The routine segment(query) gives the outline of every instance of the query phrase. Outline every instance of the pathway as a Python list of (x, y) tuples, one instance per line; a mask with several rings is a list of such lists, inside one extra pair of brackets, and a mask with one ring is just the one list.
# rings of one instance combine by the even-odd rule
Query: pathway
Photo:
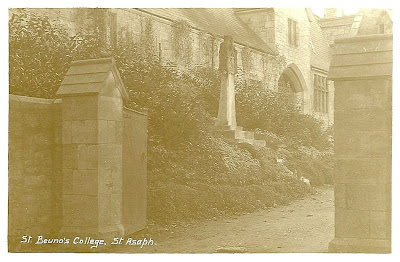
[(325, 186), (317, 188), (317, 194), (293, 201), (290, 205), (270, 208), (233, 218), (225, 218), (202, 221), (192, 225), (171, 227), (156, 233), (145, 233), (147, 238), (151, 237), (158, 245), (140, 247), (120, 245), (114, 252), (135, 252), (190, 253), (239, 252), (261, 253), (292, 252), (305, 252), (312, 253), (328, 251), (328, 245), (334, 236), (334, 215), (333, 186)]

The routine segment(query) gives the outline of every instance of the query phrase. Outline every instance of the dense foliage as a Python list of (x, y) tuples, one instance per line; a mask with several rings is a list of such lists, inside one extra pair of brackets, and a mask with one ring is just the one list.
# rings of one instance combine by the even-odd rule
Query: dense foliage
[[(237, 103), (238, 123), (248, 129), (256, 129), (267, 142), (267, 148), (256, 149), (249, 145), (236, 145), (225, 141), (210, 130), (217, 114), (220, 84), (217, 71), (210, 68), (181, 70), (172, 65), (161, 65), (158, 57), (147, 46), (119, 41), (117, 49), (107, 50), (99, 37), (104, 30), (95, 27), (93, 31), (83, 30), (76, 36), (69, 37), (64, 27), (58, 24), (51, 24), (46, 17), (21, 12), (10, 19), (10, 93), (42, 97), (53, 97), (72, 59), (114, 56), (121, 75), (130, 97), (126, 104), (132, 108), (147, 108), (149, 117), (148, 138), (148, 164), (149, 190), (148, 215), (150, 219), (160, 223), (218, 216), (225, 214), (239, 214), (274, 205), (286, 203), (313, 190), (298, 179), (302, 176), (309, 178), (313, 186), (331, 182), (331, 152), (321, 150), (329, 147), (324, 134), (314, 119), (298, 113), (285, 95), (267, 91), (257, 85), (238, 81), (237, 86)], [(285, 158), (285, 164), (277, 163), (277, 158)]]
[[(110, 56), (110, 52), (106, 50), (103, 38), (104, 32), (98, 25), (88, 29), (84, 27), (74, 36), (69, 35), (66, 27), (62, 24), (56, 21), (50, 21), (49, 17), (22, 9), (18, 12), (13, 13), (9, 21), (9, 79), (10, 93), (21, 95), (26, 95), (36, 97), (53, 98), (67, 71), (72, 60), (105, 57)], [(101, 8), (89, 16), (92, 24), (98, 24), (103, 11)]]
[(71, 54), (75, 44), (70, 39), (64, 26), (54, 23), (50, 23), (49, 17), (34, 14), (29, 12), (21, 12), (12, 15), (9, 25), (9, 74), (10, 92), (16, 94), (43, 97), (54, 97), (57, 88), (60, 84), (71, 60)]
[(240, 124), (251, 130), (258, 129), (271, 132), (287, 139), (290, 144), (312, 146), (318, 149), (323, 150), (327, 149), (332, 146), (329, 133), (324, 131), (321, 123), (311, 116), (302, 114), (296, 107), (293, 99), (293, 95), (289, 89), (277, 92), (272, 90), (262, 88), (259, 82), (249, 82), (239, 81), (237, 85), (236, 95), (237, 119)]

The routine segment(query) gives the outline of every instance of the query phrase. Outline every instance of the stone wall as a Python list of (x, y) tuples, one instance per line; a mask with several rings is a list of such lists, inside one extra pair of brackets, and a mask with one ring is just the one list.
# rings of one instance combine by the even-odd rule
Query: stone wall
[(99, 237), (120, 236), (142, 229), (146, 223), (147, 189), (147, 113), (130, 112), (128, 122), (124, 114), (123, 100), (129, 98), (112, 58), (73, 61), (57, 93), (61, 99), (53, 100), (10, 95), (9, 142), (9, 251), (36, 251), (37, 246), (24, 246), (20, 242), (23, 235), (54, 237), (71, 237), (77, 234), (86, 234)]
[(9, 95), (9, 183), (9, 232), (12, 237), (18, 232), (25, 234), (43, 234), (55, 232), (60, 229), (61, 213), (61, 189), (62, 185), (61, 168), (62, 159), (61, 134), (61, 108), (58, 100), (52, 100)]
[(274, 9), (270, 8), (267, 9), (263, 8), (261, 9), (255, 9), (243, 10), (237, 13), (243, 21), (261, 37), (265, 41), (263, 42), (269, 43), (273, 46), (275, 46), (275, 16)]
[[(311, 82), (310, 73), (310, 24), (306, 12), (304, 8), (272, 8), (270, 9), (256, 9), (244, 10), (237, 13), (243, 21), (259, 35), (265, 42), (275, 44), (277, 52), (286, 58), (286, 63), (289, 67), (292, 63), (299, 69), (301, 76), (297, 76), (303, 78), (306, 86), (303, 86), (303, 91), (298, 94), (302, 103), (303, 113), (312, 113), (312, 105), (310, 97), (312, 93), (313, 86)], [(297, 22), (298, 38), (299, 36), (298, 46), (289, 44), (288, 39), (288, 18)], [(269, 79), (273, 87), (277, 88), (276, 84), (285, 68), (276, 69), (276, 77)]]
[[(304, 9), (292, 8), (294, 9), (286, 8), (275, 8), (275, 42), (277, 46), (278, 52), (285, 55), (288, 66), (293, 63), (298, 67), (302, 75), (297, 77), (303, 77), (307, 86), (303, 86), (302, 98), (303, 104), (303, 112), (310, 114), (312, 111), (312, 101), (311, 97), (313, 86), (311, 82), (310, 75), (310, 26), (307, 15)], [(298, 36), (299, 36), (298, 47), (294, 46), (288, 43), (288, 20), (289, 18), (297, 22), (299, 31)]]
[[(223, 35), (214, 35), (196, 28), (188, 26), (186, 38), (181, 41), (190, 41), (186, 45), (182, 44), (187, 50), (182, 52), (187, 52), (185, 57), (177, 56), (175, 43), (176, 39), (174, 38), (176, 27), (183, 21), (173, 21), (144, 12), (137, 9), (113, 9), (110, 11), (117, 15), (117, 27), (118, 35), (123, 39), (144, 46), (149, 44), (148, 39), (151, 37), (155, 55), (159, 55), (162, 63), (167, 64), (171, 62), (176, 63), (180, 68), (195, 67), (199, 66), (204, 67), (212, 66), (216, 69), (218, 68), (219, 54), (219, 47), (223, 40)], [(247, 76), (252, 79), (263, 82), (267, 86), (270, 80), (275, 86), (278, 79), (268, 79), (265, 73), (268, 67), (269, 59), (263, 59), (265, 54), (252, 48), (235, 43), (238, 54), (238, 66), (239, 70), (246, 70)], [(248, 68), (243, 68), (242, 51), (246, 49), (251, 51), (249, 55), (250, 65)], [(148, 29), (152, 28), (150, 36)]]
[[(147, 116), (144, 112), (139, 112), (127, 109), (123, 109), (123, 135), (122, 139), (123, 143), (123, 182), (123, 200), (123, 216), (122, 218), (125, 231), (125, 234), (130, 234), (139, 230), (146, 226), (147, 198)], [(135, 195), (130, 194), (131, 191), (135, 192)]]
[[(388, 15), (386, 10), (378, 9), (364, 9), (359, 13), (362, 18), (358, 26), (356, 33), (359, 35), (382, 34), (382, 33), (387, 34), (392, 34), (393, 30), (392, 28), (393, 24), (392, 21)], [(379, 27), (381, 25), (383, 25), (383, 32), (380, 32)]]
[(350, 36), (352, 29), (353, 23), (355, 22), (359, 22), (360, 20), (360, 16), (352, 16), (340, 17), (336, 17), (328, 19), (324, 19), (319, 21), (323, 33), (325, 38), (327, 39), (330, 44), (333, 44), (335, 39)]

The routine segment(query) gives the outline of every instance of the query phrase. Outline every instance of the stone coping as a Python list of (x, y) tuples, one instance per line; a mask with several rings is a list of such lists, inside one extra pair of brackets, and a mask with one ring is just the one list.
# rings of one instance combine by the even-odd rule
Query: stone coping
[(393, 34), (373, 34), (371, 35), (364, 35), (348, 37), (338, 38), (334, 40), (335, 44), (338, 43), (338, 44), (345, 43), (362, 42), (367, 41), (386, 40), (392, 40), (393, 38)]
[(23, 96), (13, 94), (9, 94), (9, 100), (21, 102), (34, 103), (47, 104), (58, 103), (60, 99), (50, 99), (33, 97)]

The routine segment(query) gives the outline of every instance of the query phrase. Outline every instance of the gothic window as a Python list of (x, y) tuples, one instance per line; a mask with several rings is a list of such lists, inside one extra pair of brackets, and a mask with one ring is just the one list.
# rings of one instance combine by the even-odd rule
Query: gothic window
[(318, 74), (314, 74), (314, 111), (324, 113), (328, 113), (329, 95), (329, 90), (328, 90), (326, 77)]
[(288, 21), (288, 40), (289, 44), (295, 46), (296, 48), (299, 44), (299, 30), (298, 23), (295, 21), (289, 18)]

